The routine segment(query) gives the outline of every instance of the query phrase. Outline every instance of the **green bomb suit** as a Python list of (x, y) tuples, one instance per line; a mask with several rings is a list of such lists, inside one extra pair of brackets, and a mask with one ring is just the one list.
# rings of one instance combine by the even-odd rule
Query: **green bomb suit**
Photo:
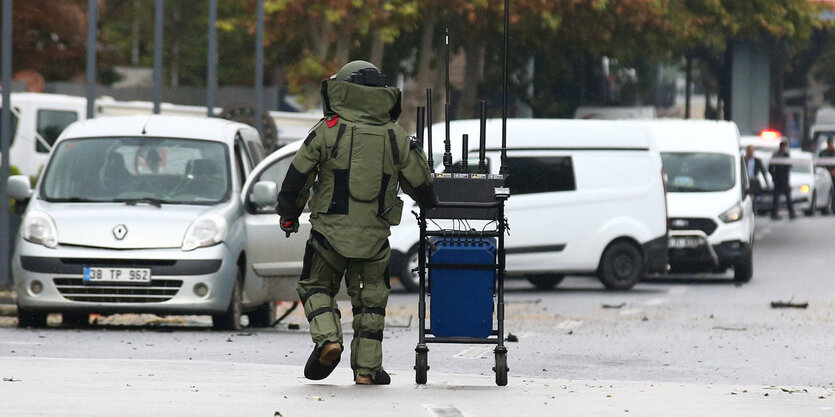
[(331, 78), (322, 83), (322, 95), (326, 117), (312, 130), (294, 159), (281, 188), (277, 212), (282, 218), (295, 219), (303, 212), (312, 185), (313, 196), (309, 203), (312, 232), (307, 244), (298, 290), (310, 327), (312, 338), (318, 349), (328, 342), (344, 343), (339, 312), (335, 299), (344, 275), (353, 308), (353, 331), (350, 361), (356, 379), (359, 374), (373, 378), (382, 370), (382, 345), (386, 305), (390, 289), (388, 269), (390, 254), (388, 240), (390, 226), (399, 224), (404, 204), (397, 194), (399, 186), (424, 208), (433, 207), (437, 200), (432, 189), (432, 180), (423, 150), (395, 122), (401, 111), (400, 90), (392, 87), (370, 87)]

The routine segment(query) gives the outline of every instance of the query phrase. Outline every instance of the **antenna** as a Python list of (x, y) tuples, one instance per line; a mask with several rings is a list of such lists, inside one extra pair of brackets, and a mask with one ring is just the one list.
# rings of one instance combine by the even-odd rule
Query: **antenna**
[(416, 138), (421, 149), (423, 149), (424, 139), (424, 132), (425, 110), (426, 110), (424, 106), (418, 106), (417, 109)]
[(468, 134), (463, 134), (462, 140), (463, 144), (462, 147), (462, 165), (461, 172), (465, 173), (469, 173), (468, 160)]
[(432, 137), (432, 91), (430, 87), (426, 91), (427, 106), (426, 107), (426, 120), (428, 128), (428, 135), (427, 139), (428, 151), (427, 149), (428, 158), (427, 160), (429, 167), (431, 173), (434, 173), (434, 167)]
[(446, 90), (445, 99), (445, 151), (443, 158), (444, 172), (449, 172), (452, 164), (451, 146), (450, 137), (450, 89), (449, 78), (450, 56), (450, 51), (449, 42), (450, 38), (449, 33), (449, 29), (445, 27), (445, 40), (446, 50), (445, 71), (446, 75), (445, 86)]
[(504, 30), (503, 71), (502, 111), (502, 137), (501, 160), (500, 174), (507, 174), (507, 147), (506, 143), (507, 127), (507, 83), (508, 61), (508, 42), (509, 20), (509, 0), (505, 0)]
[(482, 100), (480, 108), (480, 127), (479, 150), (479, 173), (483, 174), (487, 174), (486, 161), (486, 128), (487, 110), (486, 101)]

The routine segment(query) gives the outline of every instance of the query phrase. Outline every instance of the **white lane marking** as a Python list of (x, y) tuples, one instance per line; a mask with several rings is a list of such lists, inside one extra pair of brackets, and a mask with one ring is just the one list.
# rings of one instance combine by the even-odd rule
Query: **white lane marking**
[(424, 404), (425, 408), (436, 417), (465, 417), (458, 409), (453, 406), (449, 405), (444, 406), (440, 406), (428, 404)]
[(635, 308), (631, 309), (621, 310), (618, 314), (624, 316), (635, 315), (640, 314), (643, 310), (638, 308)]
[(0, 342), (0, 344), (9, 345), (41, 345), (41, 343), (37, 342), (28, 342), (12, 341), (8, 341), (6, 342)]
[(583, 322), (582, 320), (565, 320), (557, 325), (556, 327), (560, 329), (572, 329), (581, 326)]
[(493, 349), (489, 346), (485, 347), (481, 347), (475, 346), (477, 347), (471, 347), (464, 350), (453, 356), (456, 358), (460, 358), (475, 359), (483, 357)]
[(665, 298), (653, 298), (655, 299), (651, 299), (646, 302), (645, 303), (646, 306), (656, 306), (664, 304), (669, 300)]
[(668, 294), (673, 295), (682, 295), (686, 293), (690, 287), (682, 285), (678, 285), (673, 287), (668, 291)]

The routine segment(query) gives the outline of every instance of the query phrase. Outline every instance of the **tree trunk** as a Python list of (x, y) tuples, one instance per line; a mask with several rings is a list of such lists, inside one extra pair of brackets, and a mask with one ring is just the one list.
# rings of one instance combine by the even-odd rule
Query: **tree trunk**
[(461, 118), (478, 117), (477, 99), (478, 89), (478, 85), (481, 80), (480, 72), (480, 66), (483, 60), (485, 49), (483, 38), (478, 38), (473, 44), (464, 49), (465, 55), (464, 79), (462, 89), (461, 98), (457, 113)]
[[(370, 61), (378, 67), (382, 69), (383, 65), (384, 52), (385, 48), (385, 44), (383, 41), (379, 31), (374, 31), (372, 38), (371, 48), (370, 55)], [(390, 82), (394, 80), (389, 80)]]

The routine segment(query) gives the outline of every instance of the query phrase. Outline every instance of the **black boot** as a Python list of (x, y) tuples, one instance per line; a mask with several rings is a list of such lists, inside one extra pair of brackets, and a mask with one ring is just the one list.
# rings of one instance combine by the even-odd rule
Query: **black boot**
[(355, 374), (355, 383), (359, 385), (387, 385), (391, 383), (391, 379), (388, 373), (384, 370), (380, 370), (372, 377), (367, 375), (361, 374)]
[(340, 357), (343, 350), (342, 344), (335, 342), (326, 342), (320, 347), (315, 347), (306, 364), (304, 371), (305, 378), (312, 380), (322, 380), (330, 375), (340, 361)]

